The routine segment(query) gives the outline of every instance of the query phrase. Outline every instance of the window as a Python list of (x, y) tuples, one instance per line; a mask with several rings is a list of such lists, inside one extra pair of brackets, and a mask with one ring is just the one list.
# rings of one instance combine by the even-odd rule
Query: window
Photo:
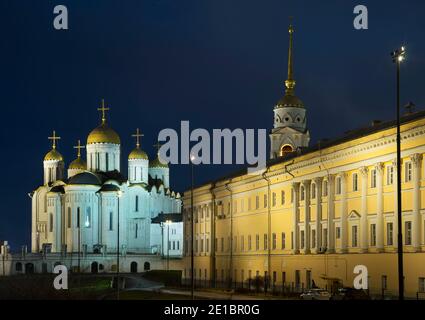
[(311, 186), (311, 198), (314, 199), (316, 198), (316, 185), (313, 183)]
[[(209, 250), (209, 240), (207, 237), (206, 241), (206, 245), (205, 252), (207, 252), (208, 254)], [(179, 242), (177, 242), (177, 249), (179, 249)]]
[(356, 173), (354, 173), (352, 177), (353, 185), (352, 187), (353, 191), (358, 191), (358, 174)]
[(382, 290), (387, 290), (387, 277), (386, 275), (382, 275), (381, 282)]
[(275, 233), (273, 233), (272, 236), (272, 249), (275, 250), (277, 245), (277, 238)]
[(412, 243), (412, 225), (411, 221), (406, 221), (405, 224), (405, 245), (411, 245)]
[(106, 153), (106, 172), (110, 171), (109, 170), (109, 155), (110, 154)]
[(387, 169), (387, 185), (392, 185), (394, 181), (394, 166), (388, 166)]
[(358, 245), (358, 238), (357, 240), (358, 236), (357, 234), (358, 232), (358, 226), (356, 225), (357, 226), (352, 226), (352, 247), (357, 247)]
[(80, 228), (80, 209), (78, 206), (77, 211), (77, 228)]
[(371, 246), (376, 246), (376, 224), (371, 224), (370, 227), (370, 232)]
[(341, 231), (340, 227), (336, 227), (336, 239), (340, 239), (341, 237)]
[(135, 227), (135, 237), (137, 240), (138, 236), (138, 225), (136, 222)]
[(294, 247), (294, 234), (292, 230), (291, 235), (291, 248), (293, 251)]
[(135, 211), (138, 212), (139, 210), (139, 199), (138, 195), (136, 195), (135, 200)]
[(341, 194), (341, 185), (342, 187), (341, 181), (341, 177), (337, 177), (336, 180), (336, 194)]
[(295, 191), (292, 187), (291, 191), (291, 195), (290, 202), (293, 203), (294, 201), (294, 193)]
[(259, 236), (257, 233), (256, 238), (256, 250), (259, 250), (259, 243), (260, 239), (259, 241)]
[(316, 230), (313, 229), (311, 232), (311, 247), (314, 248), (316, 247)]
[(322, 193), (323, 197), (327, 197), (328, 193), (328, 184), (327, 180), (324, 180), (323, 183)]
[(264, 250), (268, 250), (268, 238), (267, 234), (264, 234), (264, 247), (263, 245), (264, 249)]
[(234, 236), (233, 245), (232, 243), (233, 251), (236, 252), (237, 250), (237, 236)]
[(52, 232), (53, 232), (53, 214), (51, 213), (49, 217), (50, 217), (49, 226), (49, 231)]
[(256, 209), (259, 209), (259, 197), (257, 194), (256, 199)]
[(86, 211), (85, 226), (86, 228), (90, 228), (91, 226), (91, 208), (89, 207), (87, 207)]
[(281, 236), (281, 249), (285, 249), (286, 245), (286, 237), (285, 233), (282, 233)]
[(328, 245), (328, 232), (327, 228), (324, 228), (323, 231), (323, 245), (326, 249)]
[(281, 205), (284, 205), (285, 203), (285, 193), (282, 189), (281, 194)]
[(305, 247), (305, 232), (303, 229), (300, 233), (300, 245), (301, 249), (304, 249)]
[(405, 167), (405, 182), (410, 182), (412, 179), (412, 162), (408, 161), (410, 162), (406, 162)]
[(222, 236), (221, 241), (221, 252), (224, 252), (224, 239)]
[(425, 278), (421, 277), (419, 279), (419, 284), (418, 291), (422, 293), (425, 292)]
[(71, 228), (71, 222), (72, 224), (71, 220), (72, 222), (71, 217), (72, 219), (71, 213), (71, 209), (72, 208), (68, 207), (68, 212), (67, 216), (68, 222), (68, 228)]
[(243, 253), (244, 250), (244, 236), (241, 236), (240, 241), (240, 248)]
[(201, 244), (200, 247), (200, 252), (204, 252), (204, 239), (201, 239), (200, 244)]
[(393, 245), (393, 223), (387, 223), (387, 245)]
[(248, 201), (248, 210), (250, 211), (252, 209), (251, 204), (251, 198), (249, 198)]
[(267, 194), (264, 194), (264, 208), (268, 207), (267, 206), (267, 202), (268, 198)]
[(272, 194), (272, 206), (275, 207), (276, 205), (276, 194), (274, 191)]
[(371, 188), (376, 188), (376, 180), (377, 182), (376, 175), (376, 170), (371, 170)]
[[(244, 199), (241, 199), (241, 212), (244, 212)], [(208, 216), (208, 211), (207, 213), (207, 218)]]
[(301, 186), (300, 191), (300, 200), (303, 201), (305, 200), (305, 190), (304, 186)]
[(109, 215), (109, 230), (112, 231), (113, 229), (113, 212), (110, 212)]
[(251, 235), (248, 235), (248, 251), (251, 251), (252, 250), (252, 246)]

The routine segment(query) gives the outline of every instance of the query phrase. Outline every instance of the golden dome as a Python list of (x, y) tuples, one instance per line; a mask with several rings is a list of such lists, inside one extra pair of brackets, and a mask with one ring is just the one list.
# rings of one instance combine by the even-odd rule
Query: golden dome
[(87, 144), (104, 143), (116, 144), (120, 144), (120, 138), (118, 134), (111, 128), (105, 123), (102, 123), (102, 124), (93, 130), (89, 135), (87, 139)]
[(85, 161), (79, 157), (78, 158), (71, 162), (69, 166), (69, 169), (86, 170), (87, 170), (87, 165)]
[(52, 150), (48, 152), (44, 158), (44, 161), (63, 161), (63, 157), (54, 147)]
[(168, 168), (168, 164), (166, 163), (161, 162), (161, 161), (158, 156), (155, 160), (151, 161), (150, 160), (149, 167), (155, 168), (159, 167), (160, 168)]
[(148, 157), (148, 155), (142, 150), (138, 147), (136, 147), (129, 155), (128, 159), (131, 160), (141, 159), (145, 160), (149, 160)]

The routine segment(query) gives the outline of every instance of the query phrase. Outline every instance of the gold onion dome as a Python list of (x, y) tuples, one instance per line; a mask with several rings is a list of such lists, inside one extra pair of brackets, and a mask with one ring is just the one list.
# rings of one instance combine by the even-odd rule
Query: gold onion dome
[(63, 161), (63, 156), (54, 148), (45, 155), (44, 160), (45, 161)]
[(285, 94), (278, 102), (276, 106), (277, 108), (286, 107), (293, 107), (304, 108), (304, 104), (299, 98), (295, 96), (295, 92), (294, 87), (295, 89), (296, 82), (293, 77), (293, 37), (294, 29), (291, 24), (289, 27), (289, 39), (288, 62), (288, 77), (285, 83)]
[(102, 123), (102, 124), (93, 130), (92, 130), (87, 139), (87, 144), (105, 143), (116, 144), (120, 144), (120, 138), (118, 134), (111, 128), (105, 123)]
[(149, 160), (148, 157), (148, 155), (142, 150), (138, 147), (136, 147), (129, 155), (128, 159), (131, 160), (139, 160), (137, 159)]
[(168, 164), (166, 163), (161, 162), (161, 161), (158, 156), (155, 160), (149, 162), (149, 167), (156, 168), (168, 168)]
[(87, 165), (85, 161), (79, 157), (78, 158), (71, 162), (69, 166), (69, 169), (85, 170), (87, 169)]

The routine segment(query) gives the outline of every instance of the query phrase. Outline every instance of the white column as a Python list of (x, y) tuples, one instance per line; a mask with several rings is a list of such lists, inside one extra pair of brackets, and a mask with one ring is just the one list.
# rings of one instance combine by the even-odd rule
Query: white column
[(347, 220), (347, 173), (343, 172), (340, 174), (341, 184), (341, 210), (340, 214), (341, 218), (340, 219), (341, 241), (341, 245), (340, 252), (343, 253), (347, 253), (348, 237), (347, 227), (348, 229)]
[(384, 252), (384, 237), (383, 204), (383, 179), (384, 167), (383, 163), (379, 163), (375, 165), (377, 184), (377, 207), (376, 230), (376, 247), (379, 252)]
[(298, 233), (299, 228), (298, 224), (299, 220), (299, 212), (298, 208), (299, 202), (299, 187), (300, 183), (296, 182), (294, 182), (293, 184), (292, 182), (293, 202), (293, 212), (292, 223), (292, 227), (293, 237), (292, 235), (293, 246), (292, 253), (294, 254), (298, 254), (299, 252), (299, 235), (298, 237), (299, 231)]
[(335, 176), (333, 175), (328, 175), (328, 190), (327, 194), (328, 200), (328, 245), (327, 252), (330, 253), (334, 253), (335, 251), (335, 236), (334, 215), (335, 210), (334, 206), (334, 202), (335, 180)]
[(368, 177), (368, 167), (361, 167), (360, 171), (362, 179), (361, 200), (360, 234), (360, 246), (362, 252), (368, 252), (368, 223), (367, 214), (368, 216), (367, 209), (367, 199)]
[(304, 215), (304, 226), (305, 224), (304, 231), (304, 253), (306, 254), (310, 253), (310, 200), (311, 180), (304, 180), (303, 183), (305, 196), (304, 199), (305, 214)]
[(316, 245), (315, 252), (318, 253), (322, 244), (321, 239), (322, 241), (322, 235), (321, 237), (322, 230), (321, 226), (322, 214), (322, 183), (323, 177), (319, 177), (314, 179), (315, 184), (316, 188), (316, 219), (315, 223), (316, 229)]
[(412, 215), (413, 213), (412, 224), (412, 243), (414, 251), (417, 252), (421, 251), (421, 229), (420, 208), (421, 204), (420, 187), (420, 173), (422, 154), (415, 154), (411, 156), (412, 166), (412, 172), (413, 194), (413, 210)]

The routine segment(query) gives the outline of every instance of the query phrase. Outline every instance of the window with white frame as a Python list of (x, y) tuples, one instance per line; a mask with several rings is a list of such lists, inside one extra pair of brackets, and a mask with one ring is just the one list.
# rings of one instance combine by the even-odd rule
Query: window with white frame
[(392, 244), (393, 246), (393, 224), (394, 223), (391, 222), (387, 223), (387, 245), (391, 246)]
[(412, 163), (413, 162), (409, 161), (405, 163), (405, 182), (410, 182), (412, 179)]

